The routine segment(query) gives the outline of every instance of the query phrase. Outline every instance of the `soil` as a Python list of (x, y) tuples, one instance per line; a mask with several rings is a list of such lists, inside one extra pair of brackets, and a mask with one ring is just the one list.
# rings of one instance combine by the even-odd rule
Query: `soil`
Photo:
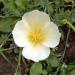
[[(71, 29), (70, 33), (67, 46), (66, 52), (64, 57), (64, 61), (65, 63), (69, 63), (73, 61), (75, 61), (75, 31), (74, 33)], [(15, 71), (9, 63), (1, 56), (0, 57), (0, 75), (14, 75), (15, 73)], [(14, 63), (15, 65), (16, 66), (18, 62), (17, 61), (18, 59), (16, 58), (17, 56), (18, 55), (12, 52), (10, 53), (5, 53), (6, 57), (11, 61), (12, 61), (13, 65)], [(60, 52), (64, 50), (65, 43), (66, 39), (67, 31), (68, 33), (68, 28), (64, 27), (63, 29), (65, 34), (65, 40), (62, 40), (59, 45), (59, 51), (57, 52)], [(27, 64), (26, 65), (22, 64), (21, 65), (20, 64), (22, 73), (24, 73), (25, 70), (29, 70), (28, 69), (31, 63), (31, 61), (27, 61)]]
[[(0, 57), (0, 75), (15, 75), (15, 69), (10, 65), (12, 64), (9, 64), (1, 55)], [(14, 64), (17, 69), (18, 62), (18, 60), (17, 56), (18, 58), (17, 54), (16, 54), (12, 52), (13, 53), (5, 53), (5, 55), (12, 63), (13, 64)], [(28, 65), (27, 63), (26, 65), (22, 63), (20, 66), (21, 68), (22, 75), (24, 75), (24, 70), (25, 72), (26, 68), (27, 70), (30, 64)]]
[[(15, 72), (11, 65), (1, 56), (0, 57), (0, 75), (9, 74), (10, 75), (11, 73), (15, 73)], [(5, 55), (7, 56), (7, 58), (11, 61), (13, 61), (11, 62), (16, 64), (15, 58), (15, 54), (11, 54), (13, 53), (9, 54), (9, 53)]]
[(75, 32), (71, 31), (69, 37), (67, 49), (65, 55), (64, 60), (67, 64), (68, 63), (75, 61)]
[[(70, 32), (67, 45), (66, 47), (66, 51), (64, 57), (64, 62), (67, 64), (71, 62), (75, 61), (75, 32), (71, 30), (70, 31)], [(65, 25), (63, 28), (63, 30), (65, 35), (64, 40), (61, 41), (59, 45), (59, 49), (58, 52), (59, 52), (63, 51), (65, 47), (66, 39), (68, 31), (68, 29)]]

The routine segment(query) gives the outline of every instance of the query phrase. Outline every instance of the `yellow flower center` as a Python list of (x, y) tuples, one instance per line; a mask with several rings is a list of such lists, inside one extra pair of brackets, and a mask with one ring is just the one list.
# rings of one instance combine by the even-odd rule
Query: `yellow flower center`
[(42, 29), (40, 28), (35, 28), (37, 29), (33, 29), (30, 33), (29, 31), (28, 37), (29, 41), (35, 45), (37, 44), (41, 44), (44, 40), (44, 33)]

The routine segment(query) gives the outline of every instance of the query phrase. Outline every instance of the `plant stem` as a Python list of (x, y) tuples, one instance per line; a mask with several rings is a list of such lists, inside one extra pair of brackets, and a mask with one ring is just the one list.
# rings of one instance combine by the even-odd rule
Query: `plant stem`
[(70, 27), (68, 30), (66, 41), (65, 45), (64, 52), (62, 56), (62, 60), (64, 58), (66, 51), (68, 40), (70, 32)]
[(25, 66), (26, 64), (24, 57), (22, 55), (22, 60), (24, 64)]
[(75, 28), (73, 24), (72, 26), (72, 22), (71, 24), (67, 19), (64, 19), (63, 22), (69, 26), (69, 27), (73, 29), (74, 33), (75, 32)]
[[(4, 59), (15, 69), (15, 67), (10, 60), (6, 57), (2, 51), (3, 50), (1, 50), (0, 51), (0, 53)], [(0, 46), (0, 49), (1, 49), (3, 48), (2, 47), (4, 44), (8, 39), (8, 38), (4, 40)], [(11, 34), (11, 33), (7, 36), (9, 37)]]
[(6, 51), (9, 50), (16, 48), (17, 47), (14, 47), (10, 48), (12, 47), (6, 49), (0, 48), (0, 52)]
[(16, 70), (15, 75), (18, 75), (18, 71), (19, 69), (21, 73), (20, 67), (21, 55), (21, 49), (19, 52), (18, 63)]
[(0, 45), (0, 49), (4, 44), (9, 38), (11, 34), (11, 32), (5, 40), (3, 40), (3, 41)]

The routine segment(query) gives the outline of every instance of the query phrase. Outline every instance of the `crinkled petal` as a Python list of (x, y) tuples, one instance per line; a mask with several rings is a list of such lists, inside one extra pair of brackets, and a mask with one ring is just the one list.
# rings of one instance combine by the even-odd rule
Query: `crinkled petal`
[(42, 26), (40, 25), (44, 26), (47, 22), (50, 22), (50, 18), (49, 15), (44, 12), (36, 10), (30, 12), (28, 12), (24, 14), (22, 18), (23, 22), (27, 21), (31, 27), (35, 26), (33, 27), (38, 26)]
[(61, 35), (57, 26), (57, 25), (52, 22), (49, 23), (48, 22), (45, 28), (46, 34), (46, 38), (43, 44), (46, 46), (51, 47), (49, 48), (54, 48), (55, 47), (59, 44)]
[(23, 23), (22, 20), (20, 21), (18, 21), (15, 26), (12, 32), (14, 40), (17, 45), (21, 47), (24, 47), (28, 45), (28, 42), (26, 36), (28, 32), (29, 28), (28, 30), (27, 23)]
[(27, 59), (32, 60), (36, 62), (38, 62), (38, 61), (46, 59), (49, 55), (50, 53), (50, 49), (48, 47), (42, 46), (34, 47), (30, 46), (32, 47), (24, 47), (23, 52), (22, 50), (22, 55)]

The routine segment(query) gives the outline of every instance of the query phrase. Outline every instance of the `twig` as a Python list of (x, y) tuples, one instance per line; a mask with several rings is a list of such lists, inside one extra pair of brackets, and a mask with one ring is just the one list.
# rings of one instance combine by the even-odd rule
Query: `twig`
[(64, 58), (66, 51), (68, 40), (70, 33), (70, 27), (68, 30), (66, 41), (64, 51), (62, 56), (62, 60)]
[(0, 52), (1, 52), (9, 50), (16, 48), (17, 47), (11, 47), (13, 48), (9, 47), (11, 48), (3, 49), (1, 48)]
[(21, 49), (19, 52), (18, 63), (16, 70), (15, 75), (18, 75), (18, 71), (19, 69), (21, 73), (20, 67), (21, 57)]

